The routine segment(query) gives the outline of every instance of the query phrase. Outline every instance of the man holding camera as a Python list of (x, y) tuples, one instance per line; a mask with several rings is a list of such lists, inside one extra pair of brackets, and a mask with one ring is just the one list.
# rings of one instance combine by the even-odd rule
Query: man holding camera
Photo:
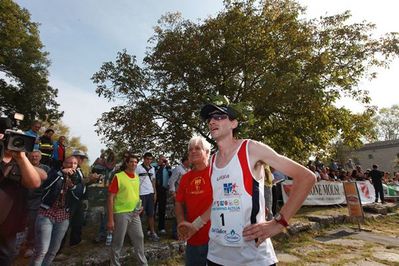
[(77, 168), (78, 166), (78, 160), (73, 156), (66, 158), (63, 164), (63, 168), (59, 171), (52, 169), (49, 174), (49, 178), (44, 182), (42, 186), (44, 190), (42, 197), (42, 202), (36, 222), (35, 229), (35, 250), (30, 265), (51, 265), (60, 247), (63, 238), (68, 228), (71, 212), (79, 204), (84, 192), (84, 186), (79, 177)]
[(7, 118), (0, 118), (0, 211), (0, 265), (10, 265), (16, 255), (16, 235), (25, 229), (27, 200), (26, 198), (28, 189), (36, 188), (40, 186), (41, 180), (47, 177), (46, 173), (41, 169), (35, 167), (31, 164), (26, 156), (24, 151), (15, 151), (8, 149), (6, 143), (4, 143), (5, 131), (12, 128), (11, 120)]
[(83, 201), (86, 201), (86, 206), (88, 209), (88, 205), (86, 187), (98, 181), (101, 176), (96, 173), (92, 173), (87, 177), (85, 177), (82, 171), (81, 166), (86, 159), (88, 158), (86, 153), (80, 150), (73, 150), (72, 155), (78, 160), (78, 165), (76, 171), (78, 179), (78, 182), (82, 183), (83, 187), (83, 194), (81, 198), (76, 203), (73, 209), (71, 209), (70, 226), (71, 230), (70, 231), (70, 235), (69, 246), (76, 246), (82, 242), (82, 229), (84, 222), (84, 213), (85, 209), (84, 206)]

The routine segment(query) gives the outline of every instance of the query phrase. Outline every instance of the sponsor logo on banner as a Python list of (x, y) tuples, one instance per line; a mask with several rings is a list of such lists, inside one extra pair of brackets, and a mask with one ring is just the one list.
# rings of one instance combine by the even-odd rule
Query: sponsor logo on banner
[(361, 183), (359, 184), (361, 193), (367, 198), (370, 198), (370, 195), (368, 187), (366, 183)]

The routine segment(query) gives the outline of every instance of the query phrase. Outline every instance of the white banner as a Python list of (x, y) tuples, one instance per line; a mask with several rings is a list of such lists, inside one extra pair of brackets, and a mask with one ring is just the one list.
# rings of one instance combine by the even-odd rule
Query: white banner
[[(346, 200), (343, 185), (341, 182), (319, 181), (313, 187), (311, 191), (306, 199), (302, 205), (327, 205), (346, 204)], [(357, 184), (362, 204), (368, 204), (374, 202), (375, 198), (375, 191), (373, 185), (368, 181), (359, 181), (355, 183)], [(282, 191), (284, 203), (287, 202), (292, 186), (293, 180), (287, 180), (282, 183)]]

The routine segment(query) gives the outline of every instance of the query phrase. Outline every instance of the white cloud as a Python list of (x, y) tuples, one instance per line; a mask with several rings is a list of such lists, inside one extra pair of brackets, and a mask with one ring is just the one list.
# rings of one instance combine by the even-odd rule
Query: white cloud
[(94, 91), (92, 92), (73, 86), (64, 81), (58, 80), (50, 80), (50, 84), (59, 89), (58, 101), (61, 105), (59, 110), (65, 112), (64, 116), (62, 120), (70, 129), (71, 136), (81, 137), (81, 143), (88, 147), (89, 159), (93, 162), (99, 155), (101, 149), (105, 147), (105, 145), (100, 143), (100, 137), (96, 134), (94, 125), (96, 121), (101, 115), (104, 112), (109, 111), (113, 104), (108, 102), (102, 98), (99, 98)]

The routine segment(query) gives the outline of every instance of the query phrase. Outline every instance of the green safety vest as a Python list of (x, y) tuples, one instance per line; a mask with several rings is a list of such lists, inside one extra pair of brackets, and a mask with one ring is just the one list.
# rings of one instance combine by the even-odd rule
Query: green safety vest
[(131, 178), (123, 171), (116, 174), (117, 182), (118, 180), (118, 191), (114, 199), (114, 213), (120, 213), (129, 212), (134, 210), (138, 204), (140, 199), (139, 194), (139, 188), (140, 184), (138, 175), (136, 173), (134, 178)]

